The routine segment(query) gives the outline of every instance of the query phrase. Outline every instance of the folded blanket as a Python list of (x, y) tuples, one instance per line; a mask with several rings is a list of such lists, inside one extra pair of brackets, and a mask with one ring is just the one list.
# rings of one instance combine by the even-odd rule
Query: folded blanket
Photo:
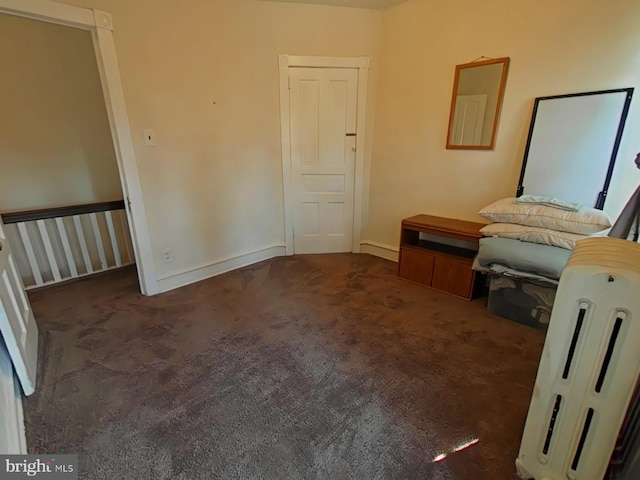
[(524, 204), (543, 205), (556, 208), (563, 210), (576, 212), (583, 206), (578, 203), (567, 202), (554, 198), (545, 197), (541, 196), (529, 195), (523, 195), (515, 199), (514, 203), (520, 204)]
[(553, 279), (548, 277), (530, 272), (514, 269), (502, 264), (494, 263), (487, 267), (481, 265), (477, 257), (476, 257), (472, 265), (472, 269), (479, 272), (489, 274), (497, 274), (505, 277), (509, 277), (527, 280), (536, 282), (544, 286), (556, 286), (560, 283), (557, 279)]
[(520, 241), (512, 239), (495, 237), (480, 238), (477, 260), (481, 267), (490, 268), (495, 264), (503, 265), (511, 269), (527, 272), (555, 280), (559, 279), (564, 268), (572, 252), (562, 248)]

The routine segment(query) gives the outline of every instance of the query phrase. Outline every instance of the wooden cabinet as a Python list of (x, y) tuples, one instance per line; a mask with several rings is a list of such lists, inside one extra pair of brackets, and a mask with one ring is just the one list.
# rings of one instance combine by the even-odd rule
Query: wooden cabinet
[(417, 249), (405, 248), (403, 254), (405, 261), (400, 263), (399, 275), (403, 278), (425, 285), (431, 285), (435, 260), (435, 256), (428, 253), (422, 249)]
[(481, 276), (471, 268), (478, 246), (478, 242), (482, 235), (479, 231), (485, 224), (424, 215), (419, 215), (402, 220), (401, 233), (399, 269), (399, 277), (433, 289), (469, 300), (480, 293), (483, 282), (478, 282), (477, 277)]

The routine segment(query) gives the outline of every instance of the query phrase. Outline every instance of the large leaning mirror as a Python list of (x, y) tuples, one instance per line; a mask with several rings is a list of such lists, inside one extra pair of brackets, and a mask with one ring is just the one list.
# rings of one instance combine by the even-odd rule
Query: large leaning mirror
[(509, 63), (509, 57), (474, 62), (456, 66), (446, 149), (466, 149), (489, 150), (494, 148), (499, 117), (504, 94)]

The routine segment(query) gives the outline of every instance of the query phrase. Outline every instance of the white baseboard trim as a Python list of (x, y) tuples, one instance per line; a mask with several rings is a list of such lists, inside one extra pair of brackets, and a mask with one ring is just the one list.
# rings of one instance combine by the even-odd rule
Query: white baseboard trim
[(221, 274), (246, 266), (271, 258), (285, 255), (285, 245), (274, 245), (251, 252), (221, 259), (209, 264), (166, 276), (158, 280), (158, 292), (162, 293), (206, 279)]
[(386, 259), (394, 262), (398, 262), (399, 252), (398, 247), (373, 241), (365, 240), (361, 242), (361, 253), (366, 253)]

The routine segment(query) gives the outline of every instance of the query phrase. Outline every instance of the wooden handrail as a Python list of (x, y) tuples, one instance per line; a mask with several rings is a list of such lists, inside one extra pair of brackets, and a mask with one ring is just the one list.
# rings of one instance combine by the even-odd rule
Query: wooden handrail
[(116, 210), (120, 210), (125, 208), (124, 200), (61, 207), (26, 211), (0, 214), (4, 224), (18, 223), (32, 221), (61, 217)]

